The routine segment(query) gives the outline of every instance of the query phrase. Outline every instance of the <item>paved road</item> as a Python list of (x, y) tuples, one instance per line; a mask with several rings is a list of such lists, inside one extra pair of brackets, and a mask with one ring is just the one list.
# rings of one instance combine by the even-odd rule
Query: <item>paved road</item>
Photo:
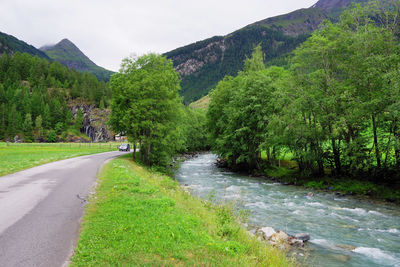
[(116, 151), (69, 159), (43, 165), (13, 174), (0, 177), (0, 267), (17, 266), (40, 266), (53, 267), (66, 265), (68, 259), (72, 252), (79, 233), (80, 223), (84, 210), (86, 196), (93, 187), (96, 175), (105, 161), (125, 153)]

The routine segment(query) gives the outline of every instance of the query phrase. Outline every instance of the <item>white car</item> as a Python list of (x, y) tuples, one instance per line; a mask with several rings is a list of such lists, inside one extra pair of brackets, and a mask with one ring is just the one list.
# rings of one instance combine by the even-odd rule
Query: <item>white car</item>
[(128, 143), (124, 143), (119, 146), (119, 151), (130, 151), (130, 145)]

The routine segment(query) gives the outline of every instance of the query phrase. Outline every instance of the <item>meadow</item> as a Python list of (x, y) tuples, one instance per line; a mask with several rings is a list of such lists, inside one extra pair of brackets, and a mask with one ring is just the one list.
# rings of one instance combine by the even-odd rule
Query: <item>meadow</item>
[(55, 161), (63, 159), (86, 155), (117, 150), (118, 143), (8, 143), (0, 142), (0, 176), (2, 176), (36, 166)]
[(193, 197), (188, 193), (181, 189), (178, 183), (169, 177), (153, 172), (133, 162), (128, 155), (116, 159), (105, 165), (100, 175), (96, 195), (90, 199), (83, 221), (80, 238), (72, 260), (71, 266), (295, 266), (294, 262), (286, 257), (283, 251), (268, 246), (249, 235), (239, 223), (240, 216), (233, 213), (229, 205), (214, 205)]

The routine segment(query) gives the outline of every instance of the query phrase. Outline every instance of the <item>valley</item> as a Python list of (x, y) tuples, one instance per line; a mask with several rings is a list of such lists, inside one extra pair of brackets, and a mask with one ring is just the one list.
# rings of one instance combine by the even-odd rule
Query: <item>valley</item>
[[(400, 0), (320, 0), (304, 8), (259, 20), (220, 36), (215, 36), (180, 47), (170, 45), (196, 34), (197, 28), (218, 27), (208, 16), (216, 12), (220, 22), (245, 12), (228, 13), (237, 3), (192, 6), (185, 2), (171, 8), (162, 3), (133, 3), (123, 0), (118, 7), (101, 1), (94, 4), (80, 3), (79, 7), (65, 0), (56, 3), (31, 3), (19, 0), (0, 4), (10, 10), (0, 20), (13, 25), (15, 36), (24, 36), (40, 46), (35, 47), (7, 33), (0, 32), (0, 203), (4, 215), (0, 220), (0, 266), (15, 266), (243, 266), (399, 266), (400, 170)], [(272, 8), (283, 3), (251, 3), (240, 8)], [(129, 144), (131, 151), (121, 152), (120, 143)], [(49, 29), (45, 36), (40, 36), (41, 27)], [(118, 73), (107, 69), (116, 70), (114, 60), (120, 62)], [(29, 8), (31, 16), (21, 16)], [(61, 5), (66, 12), (59, 13)]]

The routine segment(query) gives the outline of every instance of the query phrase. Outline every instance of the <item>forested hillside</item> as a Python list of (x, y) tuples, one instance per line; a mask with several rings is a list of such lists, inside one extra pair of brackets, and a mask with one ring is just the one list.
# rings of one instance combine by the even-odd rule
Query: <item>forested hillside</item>
[(99, 82), (95, 76), (71, 70), (57, 62), (52, 62), (24, 53), (17, 53), (13, 55), (3, 54), (0, 58), (0, 140), (11, 140), (17, 135), (27, 142), (38, 141), (56, 141), (57, 135), (67, 135), (69, 130), (75, 130), (79, 135), (79, 130), (82, 126), (83, 114), (79, 110), (74, 119), (72, 111), (68, 107), (71, 101), (78, 101), (90, 104), (103, 108), (107, 106), (111, 96), (110, 91), (104, 82)]
[(45, 53), (26, 43), (20, 40), (19, 40), (13, 36), (0, 32), (0, 55), (4, 53), (9, 54), (13, 54), (17, 52), (26, 53), (38, 56), (42, 58), (49, 59), (49, 58)]
[(40, 49), (50, 58), (61, 63), (71, 69), (74, 69), (83, 72), (87, 71), (92, 74), (96, 76), (100, 80), (108, 81), (113, 72), (98, 66), (85, 55), (77, 46), (67, 39), (64, 39), (55, 45), (51, 46), (45, 46)]
[(185, 103), (190, 103), (200, 98), (205, 95), (226, 75), (236, 76), (239, 70), (243, 69), (243, 62), (251, 53), (255, 46), (261, 43), (261, 48), (265, 55), (265, 63), (268, 65), (286, 66), (289, 54), (297, 47), (306, 40), (322, 21), (326, 19), (337, 20), (343, 9), (353, 2), (363, 2), (366, 0), (351, 0), (329, 1), (321, 0), (311, 8), (298, 10), (288, 14), (271, 18), (257, 22), (225, 36), (217, 36), (172, 51), (164, 54), (169, 58), (173, 60), (175, 69), (182, 75), (182, 89), (180, 93), (184, 98)]

